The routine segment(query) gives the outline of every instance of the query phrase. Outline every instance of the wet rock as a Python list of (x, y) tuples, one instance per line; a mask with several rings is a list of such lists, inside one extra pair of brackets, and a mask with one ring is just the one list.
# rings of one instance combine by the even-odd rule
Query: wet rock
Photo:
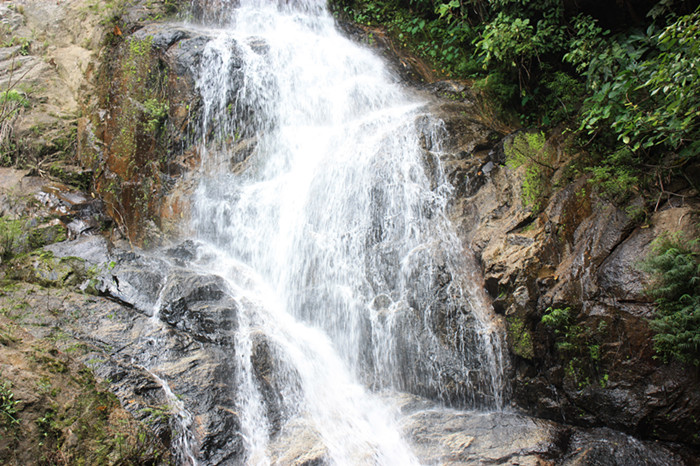
[(69, 186), (53, 181), (48, 177), (32, 176), (30, 171), (1, 168), (0, 177), (3, 183), (0, 187), (0, 215), (5, 223), (5, 240), (0, 247), (6, 257), (32, 251), (43, 246), (57, 243), (83, 235), (95, 233), (102, 230), (108, 223), (100, 202)]
[(314, 429), (310, 427), (308, 421), (301, 419), (297, 419), (284, 425), (284, 429), (275, 439), (270, 447), (270, 452), (274, 463), (279, 464), (292, 464), (302, 466), (322, 466), (331, 464), (328, 456), (328, 452), (320, 436)]
[(579, 465), (634, 465), (638, 464), (659, 465), (685, 465), (684, 457), (668, 446), (652, 442), (644, 442), (619, 432), (608, 429), (578, 429), (548, 421), (531, 418), (515, 413), (456, 412), (430, 406), (430, 402), (403, 395), (396, 401), (404, 416), (401, 421), (402, 429), (407, 438), (413, 442), (415, 454), (423, 464), (510, 464), (531, 465), (554, 464)]
[(214, 276), (204, 276), (183, 270), (174, 269), (168, 275), (159, 297), (162, 304), (159, 313), (159, 317), (166, 322), (190, 334), (197, 340), (232, 346), (233, 340), (233, 333), (236, 327), (238, 305), (234, 299), (229, 296), (224, 280), (220, 277)]
[(536, 464), (546, 458), (556, 456), (558, 449), (556, 444), (558, 429), (554, 424), (535, 420), (514, 414), (498, 413), (457, 413), (436, 409), (414, 413), (402, 421), (404, 431), (416, 447), (416, 453), (423, 463), (432, 464), (500, 464), (506, 462), (517, 464)]
[[(167, 452), (168, 439), (161, 437), (161, 441), (133, 419), (144, 417), (137, 413), (133, 416), (128, 415), (91, 368), (104, 354), (89, 350), (85, 344), (75, 340), (71, 334), (72, 325), (62, 325), (64, 308), (44, 307), (55, 306), (60, 299), (70, 301), (72, 306), (78, 303), (64, 294), (54, 301), (51, 290), (24, 285), (17, 285), (17, 294), (10, 297), (3, 293), (0, 299), (3, 314), (0, 318), (0, 371), (2, 375), (3, 395), (10, 388), (16, 404), (9, 413), (18, 421), (15, 425), (3, 419), (3, 434), (0, 438), (0, 461), (4, 464), (39, 464), (58, 452), (66, 463), (102, 462), (104, 449), (116, 448), (141, 452), (140, 457), (145, 462), (157, 457), (167, 462), (170, 456)], [(26, 318), (31, 333), (20, 328), (17, 323)], [(23, 309), (15, 309), (12, 303), (20, 299)], [(148, 426), (155, 428), (156, 419), (149, 419)]]
[(185, 27), (181, 24), (160, 23), (146, 25), (110, 44), (110, 51), (100, 67), (96, 81), (99, 95), (90, 121), (83, 121), (78, 128), (78, 151), (82, 163), (95, 169), (95, 191), (104, 199), (108, 213), (118, 223), (124, 234), (137, 244), (156, 246), (165, 242), (162, 231), (174, 235), (180, 226), (177, 222), (188, 208), (188, 195), (193, 188), (188, 172), (197, 164), (198, 155), (193, 146), (192, 132), (200, 123), (194, 120), (199, 115), (200, 97), (195, 87), (195, 78), (207, 43), (212, 39), (202, 31)]
[(114, 247), (107, 239), (101, 236), (84, 236), (72, 241), (68, 241), (47, 246), (43, 249), (52, 253), (58, 257), (75, 257), (85, 261), (90, 266), (108, 265), (110, 258), (110, 250)]
[(188, 262), (193, 260), (197, 256), (198, 250), (198, 244), (191, 240), (186, 240), (177, 245), (165, 250), (165, 254), (169, 257), (174, 260), (177, 265), (184, 266)]
[[(49, 336), (52, 328), (60, 328), (65, 336), (58, 340), (62, 348), (86, 348), (82, 359), (100, 379), (109, 381), (109, 388), (120, 400), (123, 406), (137, 418), (146, 421), (163, 440), (172, 439), (174, 445), (183, 433), (190, 436), (195, 450), (191, 453), (207, 464), (230, 464), (243, 454), (243, 441), (239, 433), (240, 425), (235, 408), (235, 390), (231, 388), (235, 379), (234, 352), (217, 345), (200, 341), (172, 326), (144, 315), (134, 309), (110, 300), (60, 289), (47, 291), (30, 285), (21, 295), (32, 312), (25, 317), (38, 338)], [(182, 417), (191, 418), (191, 425), (183, 426)], [(178, 406), (184, 406), (187, 416), (180, 412)], [(183, 452), (173, 451), (176, 458)]]
[(147, 258), (131, 253), (115, 251), (117, 253), (109, 257), (109, 261), (97, 265), (96, 270), (100, 281), (95, 287), (101, 294), (108, 295), (117, 300), (133, 307), (148, 316), (152, 316), (155, 311), (161, 291), (165, 283), (166, 278), (164, 273), (169, 268), (163, 261)]
[(256, 53), (260, 55), (266, 55), (269, 51), (270, 48), (269, 45), (264, 38), (254, 37), (249, 39), (247, 43), (250, 48)]
[(571, 438), (569, 448), (570, 453), (564, 456), (561, 464), (576, 466), (589, 466), (605, 464), (616, 465), (652, 465), (667, 466), (684, 464), (685, 462), (681, 456), (661, 446), (642, 442), (624, 434), (608, 429), (594, 429), (590, 430), (575, 430)]
[(174, 27), (165, 27), (158, 25), (150, 25), (145, 28), (141, 29), (134, 34), (134, 37), (138, 39), (143, 39), (147, 37), (151, 37), (153, 46), (164, 51), (166, 51), (178, 42), (191, 38), (192, 32), (185, 29)]
[(277, 347), (261, 332), (253, 333), (251, 361), (258, 385), (260, 387), (268, 421), (270, 425), (272, 437), (277, 435), (285, 424), (302, 409), (301, 404), (301, 398), (296, 396), (301, 392), (299, 376), (295, 369), (286, 364)]
[(432, 67), (419, 58), (408, 53), (400, 46), (394, 42), (391, 36), (382, 29), (363, 25), (340, 18), (337, 23), (340, 30), (353, 40), (375, 49), (384, 57), (392, 72), (399, 79), (411, 85), (418, 86), (433, 82), (438, 79)]
[(257, 145), (257, 140), (254, 138), (248, 138), (238, 142), (231, 150), (231, 154), (230, 165), (233, 172), (238, 174), (245, 170), (248, 165), (249, 167), (250, 162), (246, 163), (251, 155), (253, 155)]

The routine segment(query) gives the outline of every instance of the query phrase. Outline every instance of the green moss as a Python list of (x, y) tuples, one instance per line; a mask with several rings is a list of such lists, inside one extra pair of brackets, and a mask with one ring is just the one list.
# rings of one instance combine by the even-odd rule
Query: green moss
[(513, 353), (521, 357), (528, 359), (532, 359), (534, 356), (534, 351), (532, 337), (524, 321), (516, 316), (507, 318), (509, 340), (510, 340)]
[(598, 381), (601, 388), (606, 388), (609, 380), (609, 375), (602, 372), (603, 366), (603, 345), (605, 338), (608, 334), (608, 323), (604, 320), (600, 320), (596, 326), (592, 325), (588, 322), (577, 322), (570, 308), (548, 308), (541, 320), (542, 324), (553, 332), (554, 336), (555, 346), (565, 368), (565, 375), (579, 390), (591, 385), (592, 381)]
[(555, 169), (550, 165), (552, 156), (547, 148), (544, 133), (539, 132), (533, 133), (518, 133), (510, 143), (505, 144), (504, 149), (507, 159), (506, 163), (511, 168), (516, 169), (522, 166), (526, 167), (523, 180), (521, 197), (523, 206), (532, 208), (534, 212), (539, 212), (544, 207), (549, 188), (549, 180)]
[(89, 192), (92, 181), (92, 173), (88, 170), (79, 170), (69, 169), (60, 162), (55, 162), (48, 166), (48, 171), (51, 176), (58, 179), (69, 186), (73, 186), (84, 192)]
[(7, 277), (13, 279), (37, 284), (48, 287), (76, 287), (90, 278), (84, 260), (80, 258), (72, 257), (56, 258), (49, 251), (39, 250), (14, 258), (8, 265)]
[(52, 224), (36, 225), (38, 219), (23, 218), (15, 220), (0, 217), (0, 258), (4, 261), (8, 261), (18, 256), (30, 252), (47, 245), (67, 240), (67, 235), (66, 228), (61, 224)]
[(155, 98), (151, 98), (144, 102), (145, 113), (147, 117), (147, 121), (145, 127), (147, 132), (154, 132), (158, 130), (166, 119), (168, 115), (169, 107), (167, 102), (162, 102)]

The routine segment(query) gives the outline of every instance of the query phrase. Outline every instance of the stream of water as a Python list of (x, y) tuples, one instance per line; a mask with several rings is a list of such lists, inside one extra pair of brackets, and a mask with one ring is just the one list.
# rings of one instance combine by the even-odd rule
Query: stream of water
[[(334, 464), (419, 464), (398, 428), (400, 416), (378, 394), (408, 392), (456, 407), (496, 409), (503, 407), (501, 342), (488, 308), (473, 290), (464, 251), (445, 213), (452, 189), (443, 177), (439, 160), (444, 130), (440, 122), (426, 114), (426, 100), (406, 90), (374, 53), (340, 34), (323, 1), (207, 1), (196, 9), (214, 39), (207, 45), (196, 82), (204, 104), (198, 136), (202, 159), (201, 178), (195, 198), (192, 222), (196, 237), (205, 245), (209, 268), (228, 280), (232, 294), (240, 304), (235, 342), (236, 375), (231, 384), (236, 393), (247, 464), (273, 463), (270, 443), (291, 424), (301, 422), (324, 445), (326, 460)], [(256, 364), (262, 356), (267, 362), (264, 377)], [(262, 379), (278, 393), (273, 400)]]

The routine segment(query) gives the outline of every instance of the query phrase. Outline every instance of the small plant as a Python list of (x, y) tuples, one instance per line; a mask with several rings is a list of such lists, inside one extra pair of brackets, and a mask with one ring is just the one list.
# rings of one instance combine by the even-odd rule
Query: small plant
[(590, 167), (586, 170), (592, 174), (589, 182), (602, 197), (608, 200), (619, 204), (627, 201), (634, 192), (639, 192), (639, 187), (643, 179), (640, 173), (637, 169), (639, 162), (638, 158), (627, 148), (622, 148), (607, 157), (601, 164)]
[(19, 423), (19, 420), (15, 417), (17, 412), (17, 405), (19, 401), (14, 399), (14, 394), (11, 389), (13, 387), (9, 381), (2, 381), (0, 384), (0, 425), (4, 426), (5, 430), (9, 427)]
[(0, 260), (9, 260), (15, 253), (15, 249), (18, 247), (21, 240), (21, 236), (23, 231), (22, 222), (15, 220), (10, 220), (0, 216)]
[(698, 251), (700, 244), (699, 239), (687, 240), (680, 235), (663, 235), (656, 240), (650, 254), (642, 264), (641, 268), (653, 274), (654, 280), (646, 289), (647, 294), (656, 301), (656, 316), (650, 320), (650, 326), (656, 333), (653, 339), (655, 349), (665, 362), (675, 359), (687, 364), (700, 365), (700, 255)]
[(147, 118), (147, 120), (145, 128), (147, 132), (156, 132), (162, 125), (168, 115), (169, 107), (167, 102), (162, 102), (157, 99), (152, 98), (144, 102), (145, 113)]
[[(13, 88), (17, 81), (12, 84), (12, 75), (5, 91), (0, 92), (0, 166), (10, 166), (17, 163), (18, 141), (12, 139), (16, 121), (19, 117), (25, 108), (29, 108), (30, 104), (25, 94)], [(11, 76), (14, 71), (14, 69), (10, 70)]]
[(56, 418), (57, 411), (57, 407), (52, 405), (47, 411), (45, 411), (43, 416), (37, 419), (36, 423), (43, 439), (41, 443), (43, 444), (47, 443), (51, 444), (56, 441), (61, 437), (61, 430)]
[(513, 317), (507, 319), (509, 336), (512, 340), (512, 346), (513, 352), (517, 355), (527, 359), (532, 359), (534, 356), (534, 349), (531, 335), (527, 328), (526, 323), (520, 318)]
[(172, 406), (165, 404), (153, 407), (147, 407), (140, 410), (140, 411), (148, 416), (148, 423), (159, 422), (167, 422), (172, 414)]

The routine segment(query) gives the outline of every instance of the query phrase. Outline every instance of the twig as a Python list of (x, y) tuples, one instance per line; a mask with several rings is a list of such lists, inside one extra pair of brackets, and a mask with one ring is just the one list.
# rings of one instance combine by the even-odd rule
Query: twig
[[(552, 166), (540, 161), (533, 157), (521, 151), (516, 149), (519, 154), (524, 156), (537, 164), (549, 169), (556, 172), (556, 168)], [(537, 155), (541, 155), (539, 154), (545, 149), (540, 149), (542, 150), (538, 151)]]

